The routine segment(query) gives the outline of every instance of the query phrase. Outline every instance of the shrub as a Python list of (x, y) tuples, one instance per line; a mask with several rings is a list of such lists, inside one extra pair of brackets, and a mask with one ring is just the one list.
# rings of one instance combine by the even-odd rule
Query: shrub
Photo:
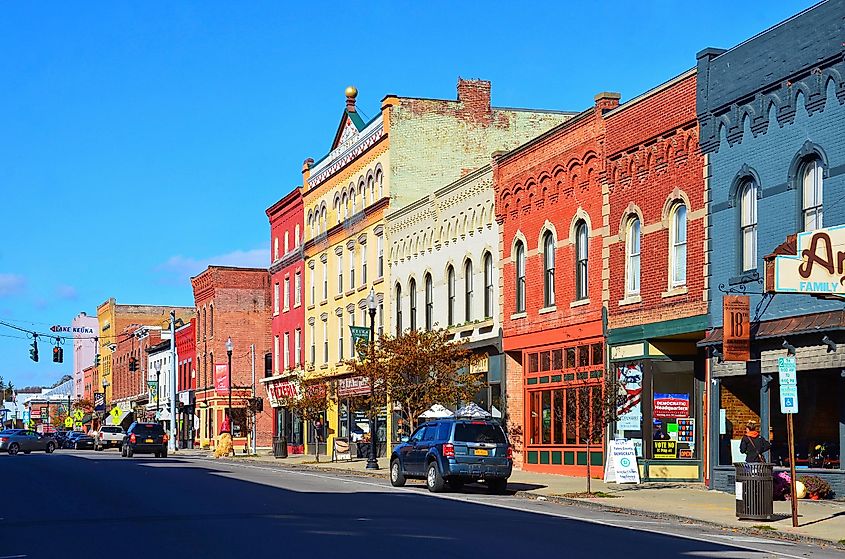
[(799, 479), (806, 487), (808, 495), (812, 496), (814, 495), (821, 499), (832, 497), (832, 490), (830, 484), (825, 480), (816, 476), (808, 475), (806, 476), (801, 476)]

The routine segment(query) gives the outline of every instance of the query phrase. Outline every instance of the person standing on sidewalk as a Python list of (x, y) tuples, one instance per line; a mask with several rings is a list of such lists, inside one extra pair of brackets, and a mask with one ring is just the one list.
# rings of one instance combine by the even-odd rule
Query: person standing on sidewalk
[(760, 436), (759, 427), (755, 422), (752, 421), (747, 423), (745, 435), (742, 437), (740, 445), (740, 452), (746, 455), (745, 463), (760, 463), (765, 461), (763, 454), (771, 448), (770, 442)]

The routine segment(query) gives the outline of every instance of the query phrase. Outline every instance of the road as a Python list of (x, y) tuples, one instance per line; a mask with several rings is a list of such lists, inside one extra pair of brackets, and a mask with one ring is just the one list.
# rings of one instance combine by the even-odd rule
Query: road
[(199, 458), (120, 458), (118, 451), (58, 451), (52, 455), (0, 456), (0, 470), (5, 488), (0, 520), (0, 558), (173, 557), (225, 558), (230, 557), (376, 558), (393, 556), (402, 558), (533, 557), (667, 558), (674, 557), (766, 558), (845, 557), (836, 551), (805, 544), (773, 541), (695, 525), (682, 525), (628, 515), (505, 496), (486, 495), (480, 490), (431, 496), (419, 483), (398, 490), (380, 479), (329, 474), (248, 463), (217, 462)]

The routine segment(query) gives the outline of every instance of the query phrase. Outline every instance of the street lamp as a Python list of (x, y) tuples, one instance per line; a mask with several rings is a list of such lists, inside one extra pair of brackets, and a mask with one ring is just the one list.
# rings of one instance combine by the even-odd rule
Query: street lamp
[[(228, 406), (227, 415), (229, 424), (230, 434), (233, 437), (234, 428), (233, 430), (232, 409), (232, 354), (234, 346), (231, 337), (228, 337), (225, 345), (228, 359)], [(232, 453), (234, 457), (234, 443), (232, 446)]]
[[(365, 469), (378, 470), (379, 467), (376, 456), (377, 451), (376, 432), (377, 414), (375, 410), (374, 389), (374, 380), (371, 374), (370, 379), (371, 404), (370, 417), (370, 440), (371, 446), (368, 460)], [(367, 302), (370, 321), (370, 359), (373, 360), (375, 328), (374, 324), (376, 312), (376, 306), (375, 293), (372, 287), (368, 296)]]
[(161, 361), (157, 360), (154, 364), (155, 369), (156, 373), (156, 421), (159, 421), (159, 405), (160, 396), (159, 385), (161, 369)]
[[(103, 390), (103, 409), (101, 422), (101, 426), (105, 424), (107, 404), (106, 395), (106, 389), (109, 384), (107, 379), (103, 378), (101, 383)], [(92, 427), (93, 425), (93, 419), (92, 421)]]

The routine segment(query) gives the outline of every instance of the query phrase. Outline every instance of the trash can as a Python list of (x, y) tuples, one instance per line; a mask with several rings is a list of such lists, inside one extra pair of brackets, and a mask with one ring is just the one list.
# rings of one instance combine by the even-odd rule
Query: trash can
[(735, 487), (736, 497), (736, 517), (741, 520), (773, 520), (773, 464), (767, 463), (735, 463), (736, 479)]
[(274, 438), (273, 443), (273, 453), (275, 458), (287, 458), (288, 454), (287, 441), (285, 437), (280, 437), (278, 438)]

